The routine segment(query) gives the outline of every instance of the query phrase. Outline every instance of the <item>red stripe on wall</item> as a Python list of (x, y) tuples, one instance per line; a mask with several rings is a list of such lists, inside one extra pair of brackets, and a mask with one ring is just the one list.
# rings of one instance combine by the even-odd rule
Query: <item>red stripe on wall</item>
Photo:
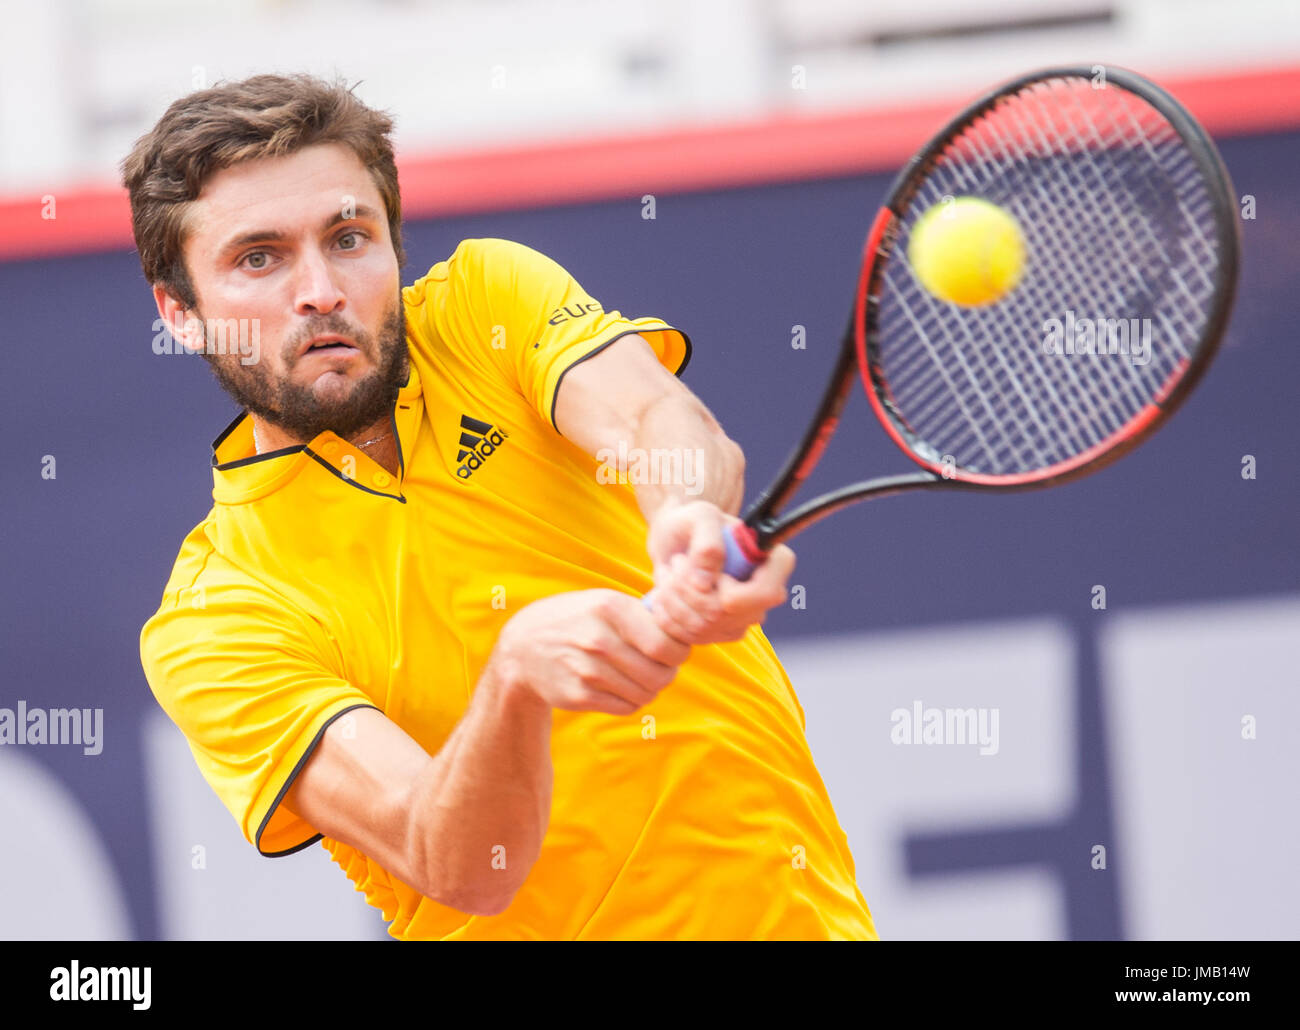
[[(758, 184), (892, 169), (901, 166), (970, 96), (950, 101), (848, 114), (774, 117), (755, 122), (450, 153), (405, 159), (399, 162), (405, 218), (549, 206), (613, 198)], [(55, 193), (55, 218), (48, 217), (46, 199), (36, 195), (0, 201), (0, 259), (132, 247), (129, 207), (124, 189), (104, 186)], [(1300, 67), (1280, 68), (1161, 81), (1216, 137), (1300, 128)]]
[(0, 259), (5, 259), (133, 247), (129, 206), (126, 191), (120, 188), (93, 187), (54, 193), (48, 196), (35, 195), (0, 201)]

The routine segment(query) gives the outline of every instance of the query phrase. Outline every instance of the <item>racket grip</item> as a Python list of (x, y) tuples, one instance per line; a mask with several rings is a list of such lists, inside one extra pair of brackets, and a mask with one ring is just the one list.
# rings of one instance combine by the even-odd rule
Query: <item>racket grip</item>
[(765, 557), (758, 548), (756, 536), (751, 528), (742, 524), (724, 529), (723, 536), (725, 555), (723, 571), (732, 578), (742, 581), (748, 580), (763, 561)]
[[(747, 581), (766, 558), (757, 542), (757, 537), (751, 527), (741, 524), (723, 529), (724, 559), (723, 572), (738, 581)], [(649, 610), (652, 606), (653, 590), (643, 596), (643, 605)]]

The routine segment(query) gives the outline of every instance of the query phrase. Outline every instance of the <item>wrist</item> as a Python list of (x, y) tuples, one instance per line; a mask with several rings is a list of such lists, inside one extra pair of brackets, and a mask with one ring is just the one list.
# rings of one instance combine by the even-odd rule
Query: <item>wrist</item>
[(684, 505), (687, 500), (683, 492), (673, 486), (656, 484), (639, 487), (637, 493), (638, 504), (648, 525), (675, 509)]
[(550, 707), (532, 687), (521, 661), (498, 644), (484, 669), (481, 685), (487, 688), (496, 704), (506, 712), (545, 713), (549, 715)]

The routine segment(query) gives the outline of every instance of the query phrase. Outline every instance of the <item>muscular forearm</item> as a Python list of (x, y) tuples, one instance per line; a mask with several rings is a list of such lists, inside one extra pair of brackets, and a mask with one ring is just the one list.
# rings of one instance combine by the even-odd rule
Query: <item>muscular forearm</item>
[(485, 915), (502, 911), (526, 878), (539, 853), (549, 818), (553, 773), (550, 754), (551, 708), (511, 679), (509, 672), (490, 661), (480, 678), (467, 711), (414, 789), (411, 826), (420, 867), (427, 870), (441, 900), (455, 908)]
[(729, 514), (736, 514), (743, 499), (744, 456), (738, 445), (731, 441), (704, 405), (694, 397), (664, 396), (646, 410), (636, 424), (634, 436), (635, 451), (657, 475), (634, 477), (637, 501), (647, 521), (664, 505), (700, 500), (709, 501)]

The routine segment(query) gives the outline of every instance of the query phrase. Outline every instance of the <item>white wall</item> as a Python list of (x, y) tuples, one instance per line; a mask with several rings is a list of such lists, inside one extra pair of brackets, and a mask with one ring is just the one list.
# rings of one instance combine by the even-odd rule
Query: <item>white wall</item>
[(1286, 0), (1114, 0), (1114, 18), (1105, 24), (943, 35), (943, 30), (1094, 10), (1105, 4), (1068, 0), (875, 0), (425, 0), (189, 0), (44, 0), (40, 3), (3, 0), (4, 60), (0, 62), (0, 195), (49, 190), (84, 181), (114, 181), (120, 159), (174, 99), (199, 86), (263, 71), (342, 72), (366, 101), (397, 114), (399, 146), (406, 152), (454, 150), (510, 141), (597, 136), (615, 132), (756, 117), (772, 111), (856, 108), (972, 94), (1018, 72), (1055, 62), (1101, 61), (1132, 65), (1155, 77), (1300, 60), (1300, 5)]

